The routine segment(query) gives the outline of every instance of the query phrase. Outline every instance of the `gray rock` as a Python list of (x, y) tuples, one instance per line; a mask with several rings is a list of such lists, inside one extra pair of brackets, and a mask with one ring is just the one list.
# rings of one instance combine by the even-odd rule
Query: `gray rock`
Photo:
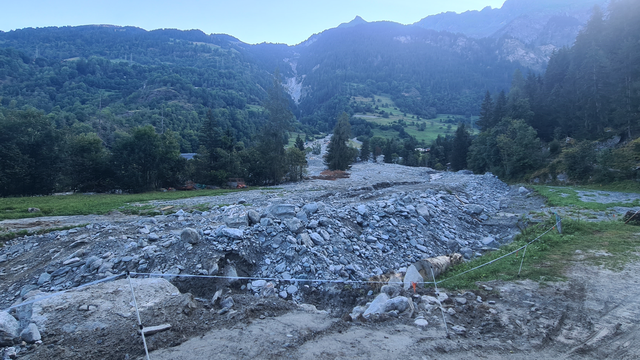
[(259, 291), (265, 286), (267, 282), (264, 280), (256, 280), (251, 282), (251, 286), (253, 290)]
[(51, 279), (51, 275), (45, 272), (40, 275), (38, 279), (37, 284), (40, 286), (50, 281)]
[(465, 335), (467, 331), (463, 326), (459, 325), (456, 325), (451, 328), (457, 335)]
[(308, 214), (312, 214), (318, 211), (318, 207), (317, 203), (311, 203), (304, 205), (302, 209)]
[(322, 245), (324, 244), (324, 240), (322, 237), (322, 236), (315, 232), (314, 232), (309, 235), (309, 237), (314, 241), (312, 242), (316, 245)]
[(317, 228), (319, 224), (317, 220), (313, 220), (308, 223), (307, 228), (312, 229), (313, 229)]
[(467, 299), (463, 297), (456, 297), (455, 299), (456, 303), (460, 305), (464, 305), (467, 304)]
[(148, 236), (148, 240), (153, 242), (154, 241), (158, 241), (160, 238), (160, 236), (155, 233), (150, 233)]
[(229, 283), (233, 283), (238, 281), (240, 279), (237, 279), (238, 275), (235, 266), (228, 264), (224, 269), (224, 276), (228, 278), (227, 280)]
[(465, 259), (471, 259), (471, 258), (473, 255), (473, 251), (471, 248), (467, 247), (464, 247), (460, 249), (460, 253), (464, 256)]
[(248, 210), (247, 213), (247, 218), (249, 222), (250, 225), (256, 224), (260, 223), (260, 215), (257, 211), (253, 210)]
[(226, 226), (233, 228), (238, 228), (249, 225), (249, 221), (247, 212), (244, 206), (240, 205), (235, 205), (229, 207), (224, 213), (224, 221)]
[(312, 241), (310, 236), (306, 233), (301, 233), (303, 234), (299, 234), (297, 238), (301, 243), (307, 247), (313, 247), (314, 245), (313, 241)]
[(12, 316), (6, 312), (0, 310), (0, 346), (9, 346), (13, 344), (13, 339), (19, 335), (19, 324), (17, 320)]
[(370, 316), (372, 314), (381, 314), (385, 312), (386, 303), (389, 299), (388, 295), (384, 293), (380, 293), (367, 308), (362, 315), (366, 318)]
[(21, 332), (20, 336), (22, 340), (28, 343), (34, 343), (41, 340), (41, 335), (35, 323), (31, 323)]
[(195, 229), (191, 228), (187, 228), (183, 230), (182, 231), (180, 237), (183, 242), (186, 242), (190, 244), (196, 244), (198, 243), (200, 239), (200, 235), (199, 234)]
[(283, 291), (285, 290), (279, 292), (279, 296), (284, 299), (286, 299), (288, 295), (287, 291)]
[(416, 283), (417, 288), (418, 287), (422, 287), (424, 282), (424, 280), (417, 269), (414, 265), (410, 265), (407, 269), (407, 271), (404, 278), (404, 289), (407, 290), (412, 287), (412, 283)]
[(448, 240), (447, 241), (447, 248), (450, 248), (448, 249), (454, 252), (459, 250), (460, 246), (460, 245), (456, 240), (452, 240), (450, 239)]
[(29, 209), (28, 207), (28, 212), (30, 213), (34, 213), (42, 211), (38, 208), (30, 207)]
[(268, 218), (263, 218), (261, 219), (260, 220), (260, 225), (265, 227), (274, 225), (272, 219)]
[(481, 206), (476, 204), (467, 204), (464, 209), (465, 213), (472, 215), (480, 215), (484, 210), (485, 209)]
[(300, 211), (296, 213), (296, 218), (303, 222), (308, 222), (308, 218), (307, 213), (303, 211)]
[(304, 226), (301, 220), (297, 218), (291, 218), (285, 220), (285, 224), (289, 230), (293, 233), (298, 233), (304, 229)]
[(422, 217), (425, 221), (430, 218), (430, 213), (428, 207), (424, 205), (418, 205), (416, 209), (416, 211), (418, 214), (418, 215)]
[(368, 209), (366, 205), (360, 204), (357, 208), (358, 213), (362, 216), (366, 216), (368, 213)]
[(283, 219), (295, 217), (295, 206), (290, 204), (277, 204), (267, 207), (267, 213), (271, 216), (279, 219)]
[(226, 298), (220, 302), (220, 306), (224, 309), (228, 309), (232, 307), (235, 303), (232, 297), (228, 297)]
[(385, 312), (396, 310), (399, 314), (403, 312), (409, 308), (409, 302), (408, 298), (402, 296), (398, 296), (388, 300), (385, 304)]
[(226, 227), (221, 229), (221, 235), (234, 239), (243, 239), (244, 235), (243, 230), (235, 228), (230, 228)]
[(287, 287), (287, 293), (293, 295), (297, 293), (298, 291), (298, 290), (297, 286), (293, 285), (291, 285)]
[(424, 328), (428, 326), (428, 321), (422, 318), (418, 319), (417, 318), (414, 322), (415, 325), (421, 328)]
[(527, 195), (529, 193), (529, 189), (528, 191), (525, 187), (521, 187), (518, 189), (518, 193), (521, 195)]
[(8, 347), (4, 349), (3, 353), (0, 353), (3, 357), (3, 360), (14, 359), (16, 359), (18, 353), (15, 347)]
[(498, 248), (500, 245), (495, 239), (494, 237), (484, 237), (481, 241), (482, 245), (486, 247), (493, 248)]
[(386, 293), (390, 298), (393, 298), (399, 295), (401, 290), (401, 288), (397, 286), (393, 285), (383, 285), (380, 290), (382, 293)]

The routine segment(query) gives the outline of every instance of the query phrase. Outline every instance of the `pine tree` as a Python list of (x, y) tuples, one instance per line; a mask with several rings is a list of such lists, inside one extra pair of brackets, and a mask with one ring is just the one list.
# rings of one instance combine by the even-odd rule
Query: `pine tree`
[(254, 176), (258, 182), (274, 184), (280, 183), (283, 179), (287, 171), (287, 167), (285, 145), (285, 137), (286, 131), (290, 128), (293, 115), (289, 109), (288, 100), (282, 86), (279, 71), (275, 71), (273, 81), (273, 86), (268, 92), (268, 98), (264, 105), (269, 114), (268, 120), (261, 131), (260, 140), (257, 149), (260, 156), (260, 160), (255, 170)]
[(501, 91), (498, 95), (492, 116), (492, 123), (491, 127), (496, 125), (501, 122), (501, 121), (506, 115), (507, 98), (504, 91)]
[(464, 123), (463, 123), (458, 126), (453, 141), (451, 157), (451, 166), (454, 171), (461, 170), (467, 168), (467, 159), (469, 148), (471, 144), (471, 138), (468, 132)]
[(491, 95), (489, 91), (487, 91), (481, 107), (479, 120), (477, 121), (477, 125), (479, 126), (481, 131), (485, 131), (492, 127), (495, 124), (493, 120), (493, 114), (494, 106), (493, 101)]
[(304, 142), (300, 136), (301, 135), (298, 135), (295, 141), (295, 145), (294, 146), (299, 150), (303, 152), (305, 151)]
[(350, 135), (350, 128), (349, 117), (347, 113), (342, 113), (338, 119), (337, 123), (334, 129), (333, 134), (327, 149), (327, 153), (324, 158), (324, 162), (330, 170), (348, 170), (354, 158), (354, 150), (348, 146), (348, 142)]
[(369, 138), (364, 138), (362, 142), (360, 153), (360, 160), (364, 162), (368, 161), (370, 157), (370, 143)]

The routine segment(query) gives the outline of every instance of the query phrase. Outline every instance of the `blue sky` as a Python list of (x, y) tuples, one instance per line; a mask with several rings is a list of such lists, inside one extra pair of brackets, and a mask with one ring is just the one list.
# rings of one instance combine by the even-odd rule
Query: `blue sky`
[(95, 24), (130, 25), (150, 30), (161, 28), (199, 29), (207, 33), (224, 33), (234, 36), (247, 43), (273, 42), (291, 44), (300, 43), (313, 34), (349, 21), (358, 15), (368, 21), (388, 20), (406, 24), (413, 23), (429, 15), (447, 11), (463, 12), (469, 10), (480, 10), (486, 6), (501, 7), (504, 0), (316, 0), (238, 0), (232, 1), (204, 0), (56, 0), (0, 0), (0, 30), (7, 31), (27, 27), (38, 27)]

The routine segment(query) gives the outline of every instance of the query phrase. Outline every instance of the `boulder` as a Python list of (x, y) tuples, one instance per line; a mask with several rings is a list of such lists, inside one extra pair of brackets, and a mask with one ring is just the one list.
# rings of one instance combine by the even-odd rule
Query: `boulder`
[(362, 315), (366, 318), (373, 314), (380, 314), (385, 312), (386, 304), (389, 299), (388, 295), (384, 293), (380, 293), (367, 308)]
[(302, 209), (308, 214), (312, 214), (318, 211), (319, 207), (318, 207), (317, 203), (313, 202), (315, 203), (311, 203), (304, 205)]
[(191, 228), (187, 228), (182, 231), (180, 236), (181, 240), (190, 244), (196, 244), (198, 243), (200, 239), (200, 235), (199, 234), (195, 229)]
[(238, 228), (249, 225), (248, 215), (245, 207), (241, 205), (233, 205), (235, 206), (230, 206), (224, 211), (223, 215), (226, 226), (233, 228)]
[(45, 272), (39, 276), (37, 283), (39, 286), (44, 284), (50, 281), (51, 279), (51, 275)]
[(324, 244), (324, 240), (322, 236), (315, 232), (314, 232), (309, 235), (309, 237), (314, 241), (312, 242), (316, 245), (322, 245)]
[(359, 205), (357, 208), (357, 212), (362, 216), (366, 216), (368, 213), (368, 209), (366, 205)]
[(524, 187), (519, 187), (518, 192), (521, 195), (525, 195), (529, 194), (529, 190), (528, 190)]
[(306, 233), (302, 233), (298, 235), (297, 240), (298, 240), (304, 245), (307, 247), (313, 247), (314, 245), (313, 241), (312, 241), (310, 236)]
[(495, 248), (493, 249), (499, 248), (500, 244), (498, 243), (494, 237), (492, 237), (488, 236), (490, 237), (485, 237), (481, 240), (482, 246), (490, 248)]
[(424, 205), (418, 205), (416, 208), (416, 213), (417, 211), (418, 215), (422, 217), (425, 221), (430, 218), (430, 213), (428, 207)]
[(220, 302), (220, 306), (224, 309), (232, 308), (235, 303), (232, 297), (227, 297), (227, 298), (223, 300)]
[(226, 227), (221, 229), (221, 235), (234, 239), (242, 239), (243, 237), (243, 230), (235, 228), (232, 228)]
[(404, 289), (407, 290), (412, 287), (412, 284), (415, 283), (417, 288), (418, 287), (422, 287), (424, 283), (424, 279), (420, 274), (418, 270), (414, 265), (410, 265), (407, 269), (407, 271), (404, 278)]
[(17, 320), (12, 316), (6, 312), (0, 310), (0, 346), (9, 346), (13, 344), (13, 338), (18, 337), (19, 333), (19, 324)]
[(288, 229), (293, 233), (297, 233), (301, 232), (304, 228), (304, 226), (301, 220), (297, 218), (293, 217), (295, 218), (286, 219), (284, 222)]
[(481, 206), (476, 204), (469, 204), (464, 207), (465, 214), (466, 213), (470, 215), (480, 215), (484, 210), (485, 209)]
[(401, 313), (408, 309), (410, 305), (409, 304), (409, 299), (403, 296), (398, 296), (386, 301), (385, 306), (385, 312), (393, 311), (395, 310), (399, 312), (397, 313)]
[(272, 217), (280, 219), (285, 219), (295, 217), (296, 213), (295, 210), (295, 206), (290, 204), (275, 204), (267, 207), (267, 214)]
[(41, 336), (36, 324), (32, 323), (31, 323), (21, 332), (20, 336), (22, 340), (28, 343), (34, 343), (41, 340)]
[(250, 225), (256, 224), (260, 223), (260, 215), (257, 211), (253, 210), (248, 210), (247, 213), (247, 218), (249, 222)]

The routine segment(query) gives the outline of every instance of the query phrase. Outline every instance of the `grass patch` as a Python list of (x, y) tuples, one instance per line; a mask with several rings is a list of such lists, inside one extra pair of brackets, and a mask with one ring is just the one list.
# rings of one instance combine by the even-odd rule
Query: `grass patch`
[(613, 202), (609, 203), (587, 202), (582, 201), (578, 195), (578, 190), (583, 190), (587, 191), (592, 189), (577, 187), (555, 187), (539, 185), (532, 186), (537, 193), (546, 198), (547, 205), (557, 207), (575, 207), (579, 209), (597, 210), (601, 211), (615, 207), (635, 207), (640, 206), (640, 201), (636, 200), (632, 202)]
[[(133, 214), (152, 215), (156, 210), (150, 205), (142, 203), (155, 200), (173, 200), (203, 196), (218, 196), (234, 192), (251, 190), (247, 189), (224, 189), (168, 192), (150, 192), (138, 194), (100, 194), (90, 195), (78, 194), (62, 196), (46, 196), (28, 197), (0, 198), (0, 220), (52, 216), (87, 215), (102, 215), (114, 210), (118, 210), (124, 213)], [(42, 211), (35, 213), (28, 213), (28, 207), (38, 208)], [(267, 190), (276, 190), (270, 188)]]
[[(593, 265), (602, 266), (615, 271), (623, 270), (625, 264), (640, 257), (640, 228), (619, 221), (601, 222), (589, 222), (569, 220), (563, 220), (562, 224), (563, 232), (562, 236), (553, 230), (528, 247), (521, 274), (520, 279), (530, 279), (536, 281), (556, 281), (565, 279), (565, 270), (571, 265), (577, 262), (586, 262)], [(480, 281), (501, 280), (507, 281), (516, 280), (523, 253), (519, 252), (494, 263), (451, 280), (443, 282), (441, 286), (450, 289), (469, 289), (477, 287), (476, 282)], [(555, 221), (550, 219), (546, 222), (529, 228), (515, 238), (514, 242), (495, 251), (453, 268), (440, 277), (446, 279), (502, 256), (524, 245), (551, 227)], [(578, 249), (582, 254), (575, 254)]]

